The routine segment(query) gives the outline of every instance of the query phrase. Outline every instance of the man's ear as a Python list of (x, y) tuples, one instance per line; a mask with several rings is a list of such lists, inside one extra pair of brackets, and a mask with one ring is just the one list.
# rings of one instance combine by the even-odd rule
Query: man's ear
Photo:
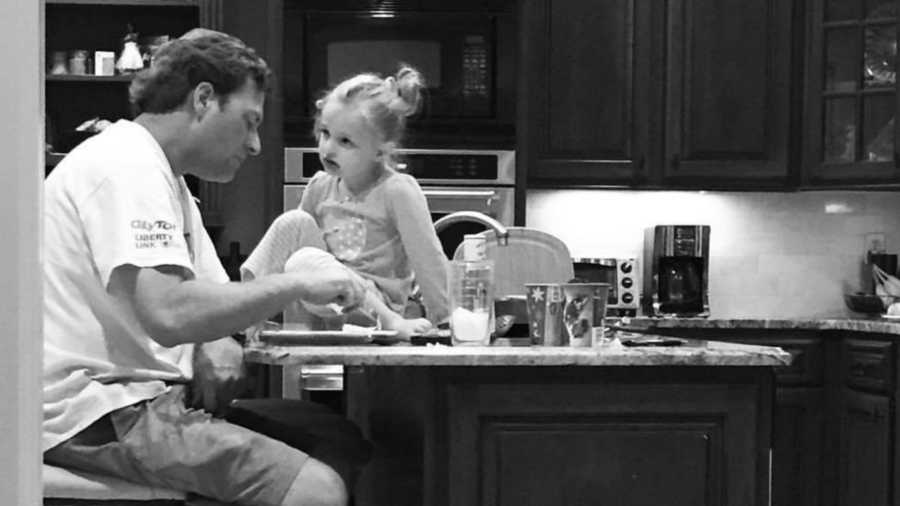
[(199, 117), (202, 117), (209, 109), (217, 98), (215, 91), (211, 83), (204, 81), (196, 85), (191, 94), (192, 107)]

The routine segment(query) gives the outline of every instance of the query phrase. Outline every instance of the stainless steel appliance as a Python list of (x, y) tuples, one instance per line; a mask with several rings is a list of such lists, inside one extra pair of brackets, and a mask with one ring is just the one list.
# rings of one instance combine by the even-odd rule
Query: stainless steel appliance
[[(398, 169), (415, 176), (425, 194), (433, 222), (458, 211), (476, 211), (488, 216), (503, 226), (514, 225), (515, 195), (515, 152), (511, 150), (429, 149), (400, 149)], [(283, 395), (290, 398), (302, 397), (311, 398), (327, 396), (343, 389), (343, 367), (339, 365), (322, 365), (297, 368), (285, 368), (282, 381)], [(285, 211), (297, 208), (307, 183), (322, 167), (316, 147), (285, 148), (284, 169), (283, 206)], [(438, 236), (449, 259), (466, 234), (474, 234), (485, 230), (491, 225), (483, 221), (459, 219), (455, 216), (443, 221)]]
[[(433, 221), (457, 211), (477, 211), (497, 220), (501, 225), (510, 226), (514, 224), (515, 197), (515, 152), (511, 150), (425, 149), (400, 149), (398, 169), (414, 176), (424, 191)], [(322, 166), (316, 148), (285, 148), (284, 181), (284, 210), (295, 209), (299, 204), (305, 185)], [(465, 234), (474, 234), (486, 229), (485, 224), (472, 221), (462, 221), (443, 228), (438, 234), (448, 258), (452, 258), (453, 253)]]
[(515, 141), (516, 65), (516, 40), (515, 1), (470, 2), (448, 8), (439, 2), (428, 5), (420, 0), (393, 0), (389, 2), (366, 2), (335, 0), (285, 0), (283, 14), (284, 137), (287, 146), (301, 146), (310, 143), (315, 100), (341, 80), (361, 72), (373, 72), (385, 75), (394, 74), (400, 62), (414, 66), (423, 73), (427, 88), (422, 110), (411, 120), (404, 145), (410, 147), (483, 146), (513, 146)]
[(641, 277), (638, 269), (639, 263), (635, 258), (573, 258), (574, 277), (587, 282), (595, 282), (608, 283), (610, 287), (608, 294), (606, 315), (615, 317), (630, 316), (637, 316), (639, 306), (641, 301), (640, 292)]
[(709, 316), (708, 292), (710, 227), (706, 225), (659, 225), (648, 231), (646, 238), (651, 244), (644, 250), (650, 252), (648, 287), (648, 314), (655, 316)]

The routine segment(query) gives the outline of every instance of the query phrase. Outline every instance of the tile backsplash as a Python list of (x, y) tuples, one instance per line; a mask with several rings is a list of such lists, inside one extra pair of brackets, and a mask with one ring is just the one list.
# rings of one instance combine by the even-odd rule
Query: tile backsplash
[(749, 192), (665, 192), (606, 190), (530, 190), (527, 197), (526, 225), (555, 234), (566, 243), (573, 257), (621, 256), (643, 258), (645, 230), (659, 224), (702, 224), (711, 226), (709, 291), (711, 318), (766, 318), (819, 317), (853, 315), (843, 303), (843, 293), (871, 287), (863, 262), (866, 233), (884, 233), (887, 253), (900, 253), (900, 193), (831, 191), (787, 193)]

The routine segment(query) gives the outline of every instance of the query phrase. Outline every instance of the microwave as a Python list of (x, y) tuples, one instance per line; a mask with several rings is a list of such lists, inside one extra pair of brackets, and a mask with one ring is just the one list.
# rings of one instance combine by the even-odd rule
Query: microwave
[(640, 282), (641, 278), (638, 269), (639, 263), (633, 258), (572, 258), (574, 275), (578, 281), (608, 283), (610, 287), (607, 302), (607, 315), (612, 317), (637, 316), (640, 300)]
[(415, 148), (513, 148), (515, 144), (516, 58), (514, 1), (508, 0), (470, 4), (468, 8), (442, 3), (417, 0), (397, 0), (390, 2), (368, 2), (284, 0), (284, 26), (283, 81), (285, 146), (312, 145), (316, 100), (342, 80), (362, 72), (372, 72), (385, 76), (394, 75), (401, 63), (412, 65), (422, 73), (426, 82), (421, 111), (409, 119), (404, 146)]

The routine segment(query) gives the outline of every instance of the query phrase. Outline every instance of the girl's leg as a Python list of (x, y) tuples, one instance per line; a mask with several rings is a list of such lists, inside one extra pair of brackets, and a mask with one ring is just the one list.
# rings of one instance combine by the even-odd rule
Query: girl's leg
[(388, 330), (397, 330), (400, 338), (408, 341), (412, 335), (424, 333), (433, 327), (432, 323), (428, 320), (424, 318), (407, 319), (402, 315), (395, 312), (385, 303), (380, 294), (372, 290), (368, 290), (366, 293), (365, 305), (373, 311), (381, 323), (382, 328)]
[(322, 233), (311, 215), (303, 211), (296, 209), (284, 213), (274, 220), (259, 243), (241, 267), (241, 274), (242, 280), (247, 281), (269, 274), (283, 272), (285, 262), (293, 253), (303, 247), (315, 247), (323, 250), (327, 250)]

